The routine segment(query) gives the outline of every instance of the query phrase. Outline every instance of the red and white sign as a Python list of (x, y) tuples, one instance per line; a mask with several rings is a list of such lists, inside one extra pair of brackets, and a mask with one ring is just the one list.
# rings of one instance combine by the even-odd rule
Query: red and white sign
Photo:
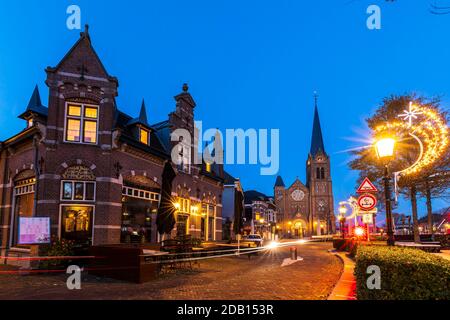
[(359, 188), (358, 187), (357, 193), (374, 193), (378, 192), (377, 188), (374, 185), (368, 178), (365, 178), (363, 182)]
[(362, 211), (370, 211), (374, 209), (376, 207), (377, 203), (377, 199), (374, 195), (370, 194), (365, 194), (361, 196), (360, 196), (358, 200), (358, 205)]

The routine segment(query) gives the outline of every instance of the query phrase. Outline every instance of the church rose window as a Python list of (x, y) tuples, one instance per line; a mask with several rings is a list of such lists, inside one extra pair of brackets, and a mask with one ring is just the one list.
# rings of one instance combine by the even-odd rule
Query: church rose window
[(98, 126), (98, 106), (68, 102), (67, 104), (66, 113), (65, 141), (90, 144), (97, 144)]

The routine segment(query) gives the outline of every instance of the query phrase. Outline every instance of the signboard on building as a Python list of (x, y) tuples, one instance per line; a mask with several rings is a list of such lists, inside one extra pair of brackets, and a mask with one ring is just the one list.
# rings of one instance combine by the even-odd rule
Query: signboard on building
[(19, 232), (18, 243), (22, 245), (39, 244), (43, 244), (50, 243), (50, 217), (20, 217), (19, 220)]

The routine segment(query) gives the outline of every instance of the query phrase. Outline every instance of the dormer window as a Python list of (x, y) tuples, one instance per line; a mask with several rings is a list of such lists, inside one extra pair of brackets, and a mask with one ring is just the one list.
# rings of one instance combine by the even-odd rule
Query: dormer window
[(27, 128), (31, 128), (34, 124), (34, 122), (33, 118), (31, 118), (27, 120)]
[(145, 129), (141, 128), (139, 130), (139, 136), (140, 142), (144, 144), (149, 145), (149, 131)]
[(68, 102), (66, 109), (65, 141), (70, 142), (90, 144), (97, 144), (98, 126), (98, 106)]

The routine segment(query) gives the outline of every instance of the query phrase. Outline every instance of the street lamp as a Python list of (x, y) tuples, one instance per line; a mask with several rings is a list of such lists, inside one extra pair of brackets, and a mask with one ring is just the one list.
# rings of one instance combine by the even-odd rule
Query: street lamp
[(342, 238), (345, 239), (345, 216), (347, 212), (347, 209), (345, 205), (343, 204), (342, 204), (339, 209), (339, 213), (340, 213), (339, 217), (341, 233), (342, 233)]
[(387, 232), (388, 237), (387, 244), (389, 246), (394, 246), (395, 244), (392, 222), (391, 194), (390, 187), (390, 181), (389, 170), (387, 162), (393, 156), (396, 142), (393, 138), (384, 138), (379, 140), (375, 143), (375, 147), (377, 155), (380, 160), (386, 160), (386, 163), (384, 167), (384, 183), (386, 208)]

